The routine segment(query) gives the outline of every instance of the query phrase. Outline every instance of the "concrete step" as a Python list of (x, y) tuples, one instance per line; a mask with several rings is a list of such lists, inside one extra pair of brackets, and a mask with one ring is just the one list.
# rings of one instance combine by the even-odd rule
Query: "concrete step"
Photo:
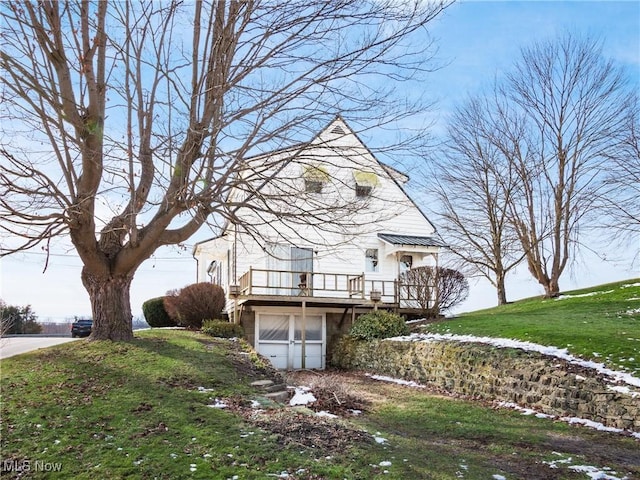
[(284, 391), (288, 390), (285, 384), (280, 383), (278, 384), (274, 384), (264, 387), (264, 391), (269, 392), (273, 392)]
[(284, 403), (288, 402), (290, 395), (291, 394), (287, 391), (280, 391), (276, 392), (272, 392), (266, 394), (263, 396), (269, 399), (280, 403)]
[(264, 380), (258, 380), (251, 383), (250, 385), (256, 388), (265, 389), (271, 386), (275, 383), (271, 380), (266, 379)]

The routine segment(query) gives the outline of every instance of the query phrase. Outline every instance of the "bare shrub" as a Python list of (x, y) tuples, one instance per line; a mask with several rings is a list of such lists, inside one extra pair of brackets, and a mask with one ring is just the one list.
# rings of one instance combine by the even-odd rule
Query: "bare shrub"
[(461, 272), (453, 269), (438, 267), (424, 266), (408, 270), (401, 275), (401, 285), (402, 293), (419, 307), (426, 317), (435, 317), (441, 313), (461, 303), (468, 297), (469, 289), (468, 281)]
[(164, 299), (164, 306), (167, 313), (177, 324), (188, 327), (200, 328), (204, 319), (211, 319), (220, 318), (222, 310), (225, 304), (225, 294), (223, 289), (218, 285), (204, 282), (189, 285), (181, 289), (168, 292)]

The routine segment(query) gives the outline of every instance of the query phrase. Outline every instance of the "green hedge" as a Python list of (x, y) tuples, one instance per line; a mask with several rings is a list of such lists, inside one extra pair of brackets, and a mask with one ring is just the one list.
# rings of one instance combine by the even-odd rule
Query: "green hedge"
[(402, 316), (382, 310), (377, 310), (360, 316), (356, 320), (350, 330), (349, 335), (354, 338), (364, 340), (380, 339), (406, 335), (409, 335), (409, 329)]
[(169, 316), (166, 311), (164, 305), (164, 297), (158, 297), (146, 301), (143, 303), (142, 308), (143, 314), (147, 323), (152, 327), (173, 327), (177, 325)]
[(226, 338), (241, 337), (245, 334), (241, 325), (222, 320), (204, 320), (202, 326), (201, 331), (206, 334), (216, 337)]

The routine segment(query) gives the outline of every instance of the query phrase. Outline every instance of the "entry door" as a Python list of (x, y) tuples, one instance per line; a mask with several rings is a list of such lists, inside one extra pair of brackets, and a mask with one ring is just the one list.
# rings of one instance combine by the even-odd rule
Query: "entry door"
[(308, 295), (311, 290), (312, 286), (313, 258), (313, 250), (308, 248), (301, 248), (293, 246), (291, 248), (291, 269), (293, 272), (292, 287), (292, 295)]
[[(265, 314), (257, 313), (257, 329), (256, 350), (270, 360), (276, 369), (302, 369), (302, 331), (303, 323), (301, 314)], [(325, 323), (324, 316), (320, 314), (307, 314), (305, 322), (305, 368), (314, 369), (323, 369), (325, 365)]]

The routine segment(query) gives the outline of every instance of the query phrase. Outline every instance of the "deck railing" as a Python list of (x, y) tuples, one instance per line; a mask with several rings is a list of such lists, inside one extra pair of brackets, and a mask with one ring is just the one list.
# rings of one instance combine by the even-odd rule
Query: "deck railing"
[(368, 300), (371, 290), (379, 290), (382, 295), (381, 302), (392, 303), (397, 303), (398, 293), (397, 282), (393, 280), (366, 279), (364, 273), (351, 274), (261, 269), (252, 268), (239, 278), (240, 295), (293, 296), (304, 296), (328, 298), (348, 298)]
[[(367, 279), (365, 273), (352, 274), (263, 269), (252, 268), (239, 278), (239, 295), (244, 296), (300, 296), (320, 298), (340, 298), (361, 299), (365, 302), (369, 300), (372, 289), (381, 293), (381, 303), (394, 304), (401, 308), (423, 309), (425, 302), (420, 298), (424, 296), (423, 288), (417, 285), (402, 283), (399, 279), (393, 280)], [(433, 306), (431, 300), (428, 306)]]

